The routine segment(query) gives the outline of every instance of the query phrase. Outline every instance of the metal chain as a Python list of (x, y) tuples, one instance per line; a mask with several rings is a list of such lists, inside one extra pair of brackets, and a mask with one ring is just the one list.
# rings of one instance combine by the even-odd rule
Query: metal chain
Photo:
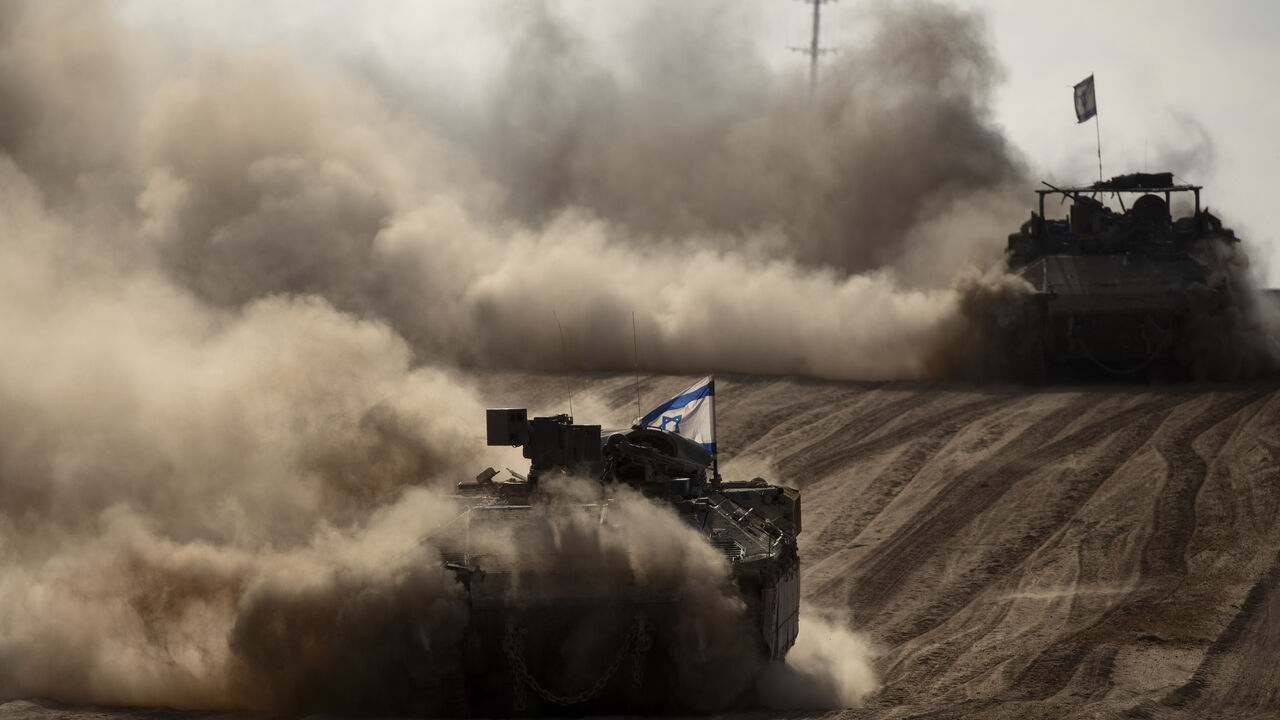
[(593, 685), (574, 695), (560, 696), (541, 685), (528, 669), (523, 650), (522, 630), (518, 629), (513, 618), (509, 618), (503, 644), (515, 681), (513, 700), (513, 710), (524, 710), (526, 706), (526, 687), (533, 690), (537, 695), (548, 701), (564, 706), (580, 704), (597, 696), (616, 673), (627, 654), (628, 647), (635, 646), (635, 665), (633, 669), (633, 680), (637, 689), (643, 681), (643, 655), (652, 647), (644, 615), (639, 613), (621, 644), (613, 660)]
[[(519, 711), (524, 711), (527, 706), (527, 695), (525, 689), (525, 682), (517, 676), (514, 684), (512, 705), (514, 710)], [(520, 660), (523, 664), (523, 659)]]

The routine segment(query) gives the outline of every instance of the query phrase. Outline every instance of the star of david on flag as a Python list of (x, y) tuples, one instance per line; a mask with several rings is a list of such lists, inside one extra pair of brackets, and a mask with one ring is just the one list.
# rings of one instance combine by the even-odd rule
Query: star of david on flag
[(714, 433), (714, 378), (708, 375), (652, 410), (639, 420), (637, 426), (652, 427), (671, 432), (699, 443), (712, 454), (716, 453)]
[(1074, 86), (1074, 102), (1078, 123), (1083, 123), (1097, 114), (1096, 98), (1094, 84), (1094, 75), (1090, 76)]

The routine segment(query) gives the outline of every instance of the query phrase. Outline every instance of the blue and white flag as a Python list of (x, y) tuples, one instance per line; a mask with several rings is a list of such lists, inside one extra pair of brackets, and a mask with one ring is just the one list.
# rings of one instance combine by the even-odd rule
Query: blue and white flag
[(707, 376), (649, 412), (637, 424), (644, 427), (652, 427), (673, 432), (700, 444), (712, 454), (716, 453), (714, 433), (714, 377)]
[(1097, 115), (1097, 108), (1094, 84), (1094, 77), (1091, 73), (1089, 77), (1074, 86), (1074, 102), (1078, 123), (1082, 123)]

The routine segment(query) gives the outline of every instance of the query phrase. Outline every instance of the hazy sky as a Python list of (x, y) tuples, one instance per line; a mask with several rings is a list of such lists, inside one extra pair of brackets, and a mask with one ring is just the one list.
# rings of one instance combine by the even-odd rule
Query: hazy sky
[[(1280, 72), (1280, 3), (1263, 0), (1229, 0), (1211, 5), (1187, 0), (1032, 2), (1024, 0), (956, 0), (985, 18), (992, 46), (1006, 73), (994, 99), (994, 115), (1037, 177), (1069, 183), (1094, 181), (1098, 174), (1094, 121), (1077, 126), (1072, 109), (1071, 86), (1091, 73), (1096, 76), (1104, 174), (1172, 168), (1182, 181), (1204, 185), (1203, 201), (1252, 244), (1255, 265), (1271, 286), (1280, 285), (1280, 233), (1268, 219), (1272, 168), (1280, 163), (1280, 146), (1272, 132), (1280, 123), (1280, 102), (1272, 84)], [(129, 25), (159, 30), (179, 55), (204, 43), (256, 45), (285, 43), (295, 45), (320, 64), (352, 61), (425, 97), (447, 91), (455, 103), (479, 87), (511, 39), (502, 14), (523, 0), (494, 1), (460, 0), (356, 2), (349, 0), (272, 1), (211, 0), (175, 3), (158, 0), (134, 0), (120, 10)], [(661, 2), (672, 27), (708, 22), (729, 23), (741, 30), (740, 43), (753, 46), (765, 62), (784, 71), (791, 66), (802, 83), (807, 59), (788, 47), (807, 44), (811, 7), (795, 0), (743, 0), (728, 12), (709, 13), (710, 3)], [(579, 0), (553, 3), (563, 16), (572, 17), (602, 55), (608, 55), (612, 38), (633, 30), (635, 17), (655, 3)], [(823, 45), (838, 48), (859, 44), (869, 0), (841, 0), (823, 7)], [(1028, 209), (1035, 197), (1027, 188)]]

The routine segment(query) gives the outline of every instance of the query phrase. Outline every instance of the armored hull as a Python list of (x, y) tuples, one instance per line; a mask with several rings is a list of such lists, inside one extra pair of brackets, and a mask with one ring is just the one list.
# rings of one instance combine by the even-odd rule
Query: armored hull
[(492, 469), (458, 488), (469, 507), (444, 559), (465, 589), (469, 619), (463, 651), (465, 687), (463, 713), (495, 715), (557, 713), (717, 711), (741, 702), (751, 694), (755, 672), (769, 662), (782, 660), (797, 638), (799, 601), (799, 564), (796, 541), (800, 526), (799, 492), (762, 481), (723, 482), (710, 473), (710, 456), (698, 445), (672, 433), (647, 427), (602, 436), (599, 426), (574, 425), (568, 416), (526, 419), (523, 411), (501, 410), (490, 412), (490, 444), (521, 444), (532, 461), (529, 473), (498, 482)]
[[(1226, 264), (1237, 238), (1199, 203), (1200, 186), (1174, 184), (1170, 173), (1126, 175), (1085, 187), (1040, 189), (1040, 211), (1008, 239), (1007, 269), (1027, 281), (1034, 291), (1027, 308), (1025, 331), (1032, 337), (1021, 346), (1026, 355), (1020, 367), (1027, 379), (1038, 380), (1049, 374), (1077, 371), (1123, 376), (1163, 373), (1184, 376), (1195, 372), (1193, 352), (1196, 334), (1210, 328), (1232, 301)], [(1066, 220), (1045, 219), (1045, 199), (1059, 195), (1071, 203)], [(1172, 197), (1180, 194), (1193, 198), (1188, 214), (1173, 221), (1170, 211)], [(1099, 199), (1115, 197), (1123, 212), (1115, 212)]]

